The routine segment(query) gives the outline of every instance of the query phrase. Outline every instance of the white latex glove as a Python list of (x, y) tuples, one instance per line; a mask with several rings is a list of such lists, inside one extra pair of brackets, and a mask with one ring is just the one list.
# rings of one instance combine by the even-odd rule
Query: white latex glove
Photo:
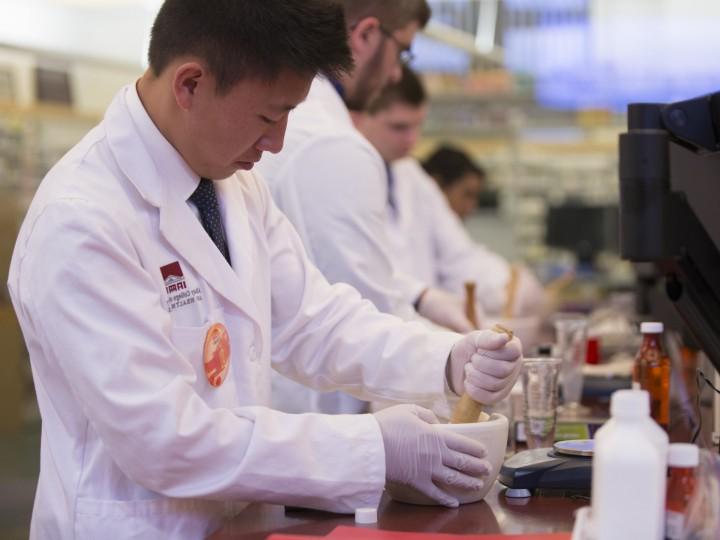
[(420, 298), (417, 310), (420, 315), (428, 319), (436, 324), (460, 333), (467, 333), (475, 330), (465, 314), (465, 305), (462, 298), (436, 288), (430, 287), (423, 292)]
[(374, 415), (380, 427), (384, 443), (386, 464), (386, 477), (388, 482), (412, 487), (440, 504), (450, 507), (457, 507), (460, 501), (443, 491), (442, 487), (447, 486), (474, 491), (482, 489), (484, 482), (476, 477), (487, 475), (492, 471), (489, 462), (483, 459), (488, 454), (484, 445), (468, 437), (453, 432), (433, 428), (432, 424), (437, 423), (437, 418), (430, 410), (414, 405), (399, 405), (379, 411)]
[(460, 395), (466, 392), (477, 402), (485, 404), (494, 404), (508, 395), (518, 377), (522, 364), (522, 345), (518, 338), (509, 339), (507, 334), (495, 332), (491, 330), (483, 330), (471, 333), (455, 344), (450, 354), (448, 383), (453, 391)]

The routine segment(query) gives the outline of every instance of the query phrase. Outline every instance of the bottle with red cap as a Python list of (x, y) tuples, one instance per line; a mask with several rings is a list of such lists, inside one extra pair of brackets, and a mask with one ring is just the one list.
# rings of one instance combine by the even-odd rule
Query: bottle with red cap
[(598, 337), (593, 337), (589, 336), (587, 340), (586, 357), (586, 364), (596, 365), (600, 363), (600, 343)]
[(662, 338), (664, 327), (662, 322), (643, 322), (640, 327), (643, 338), (641, 347), (635, 359), (633, 374), (633, 382), (642, 389), (647, 391), (650, 395), (651, 416), (657, 423), (667, 431), (669, 427), (670, 405), (670, 359), (663, 349)]

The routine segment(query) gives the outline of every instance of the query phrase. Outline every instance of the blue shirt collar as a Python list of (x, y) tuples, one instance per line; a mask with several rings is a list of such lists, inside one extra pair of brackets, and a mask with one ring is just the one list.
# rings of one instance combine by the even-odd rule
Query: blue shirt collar
[(343, 100), (344, 101), (345, 100), (346, 92), (344, 88), (340, 82), (334, 79), (330, 78), (328, 78), (328, 80)]

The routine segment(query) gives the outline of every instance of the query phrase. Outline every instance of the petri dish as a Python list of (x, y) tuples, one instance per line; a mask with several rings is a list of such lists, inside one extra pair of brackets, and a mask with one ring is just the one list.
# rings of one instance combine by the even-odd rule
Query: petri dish
[(594, 447), (594, 439), (578, 439), (576, 440), (568, 440), (555, 442), (553, 446), (554, 450), (561, 454), (573, 456), (579, 456), (590, 457), (593, 455)]

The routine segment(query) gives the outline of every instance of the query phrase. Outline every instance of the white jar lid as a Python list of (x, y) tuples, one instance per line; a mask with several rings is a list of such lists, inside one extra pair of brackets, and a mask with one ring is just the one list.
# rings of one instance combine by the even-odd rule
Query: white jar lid
[(641, 333), (646, 334), (644, 333), (657, 334), (664, 332), (664, 324), (661, 322), (642, 322), (641, 325)]
[(355, 522), (359, 524), (371, 524), (377, 522), (377, 508), (371, 507), (364, 507), (362, 508), (357, 508), (355, 511)]
[(699, 466), (699, 450), (697, 446), (693, 444), (683, 443), (673, 443), (669, 445), (668, 456), (668, 466), (690, 468)]
[(636, 418), (650, 416), (650, 401), (649, 394), (646, 390), (626, 389), (622, 389), (614, 392), (611, 397), (611, 404), (610, 408), (611, 416), (618, 416)]

